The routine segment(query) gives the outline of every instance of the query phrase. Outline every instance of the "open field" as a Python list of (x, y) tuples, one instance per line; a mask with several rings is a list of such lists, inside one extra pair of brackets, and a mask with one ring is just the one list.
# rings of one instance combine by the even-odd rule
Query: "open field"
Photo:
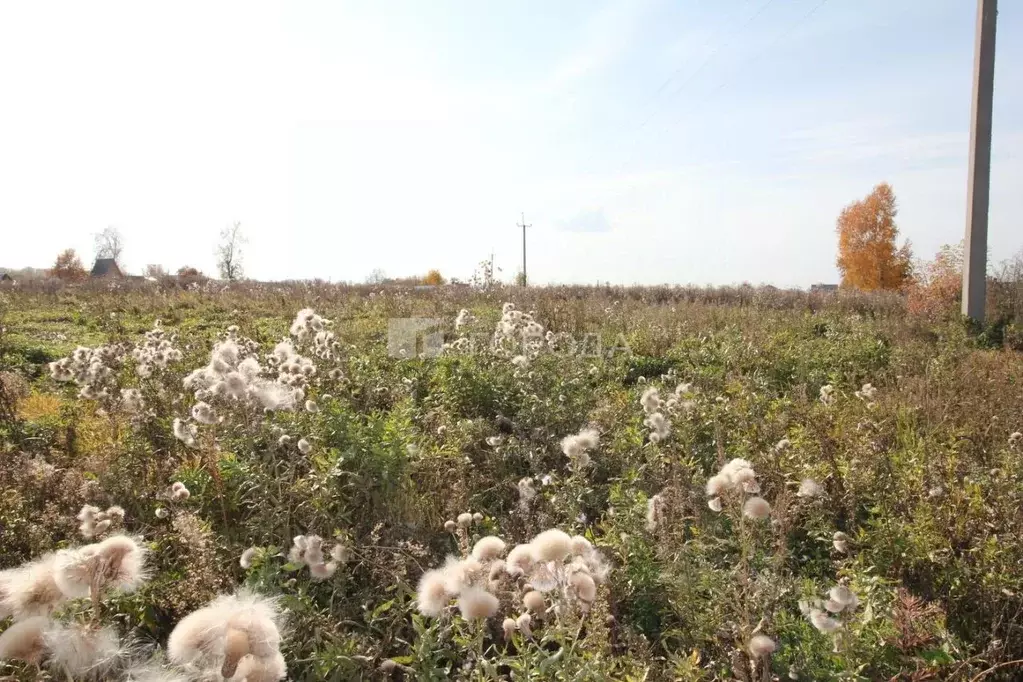
[[(898, 296), (816, 295), (753, 289), (710, 290), (593, 288), (412, 291), (294, 284), (135, 290), (75, 289), (0, 292), (0, 450), (0, 569), (59, 552), (32, 575), (61, 588), (26, 605), (24, 573), (0, 572), (0, 616), (47, 615), (36, 663), (6, 662), (9, 679), (242, 680), (275, 679), (279, 652), (292, 680), (414, 679), (645, 680), (1017, 679), (1023, 669), (1023, 355), (970, 335), (962, 324), (926, 322), (908, 316)], [(84, 562), (82, 544), (115, 542), (123, 534), (133, 538), (125, 556), (145, 559), (146, 571), (109, 580), (92, 575), (80, 594), (65, 590), (68, 557)], [(440, 318), (446, 346), (437, 357), (401, 353), (393, 319)], [(262, 610), (243, 601), (210, 612), (204, 632), (166, 647), (174, 626), (218, 596), (244, 588), (276, 600)], [(123, 641), (87, 665), (100, 632)], [(54, 632), (86, 642), (71, 654), (51, 643)]]

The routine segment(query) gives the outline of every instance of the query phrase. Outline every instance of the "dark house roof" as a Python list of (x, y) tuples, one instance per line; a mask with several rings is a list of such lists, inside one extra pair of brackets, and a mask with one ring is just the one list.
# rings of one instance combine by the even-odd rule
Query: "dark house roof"
[(12, 281), (13, 278), (7, 273), (5, 271), (4, 273), (0, 273), (0, 281)]
[(116, 262), (113, 258), (97, 258), (91, 273), (91, 277), (101, 277), (110, 276), (119, 277), (123, 276)]
[(811, 292), (837, 292), (839, 288), (839, 284), (832, 284), (818, 283), (814, 284), (810, 287)]

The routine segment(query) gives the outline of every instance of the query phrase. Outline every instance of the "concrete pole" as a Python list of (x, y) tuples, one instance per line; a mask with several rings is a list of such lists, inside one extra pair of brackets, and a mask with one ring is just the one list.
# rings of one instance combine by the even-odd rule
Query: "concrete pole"
[(983, 322), (985, 313), (987, 240), (990, 187), (990, 174), (997, 0), (978, 0), (970, 149), (963, 278), (962, 313), (978, 322)]

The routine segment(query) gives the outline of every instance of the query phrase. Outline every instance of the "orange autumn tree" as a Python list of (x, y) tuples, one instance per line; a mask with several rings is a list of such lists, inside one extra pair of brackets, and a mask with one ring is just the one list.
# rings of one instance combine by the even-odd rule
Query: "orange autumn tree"
[(435, 269), (431, 269), (425, 276), (423, 279), (423, 284), (430, 285), (442, 285), (445, 281), (439, 270)]
[(912, 280), (912, 255), (909, 241), (896, 248), (898, 229), (895, 222), (897, 211), (895, 195), (890, 184), (881, 183), (866, 197), (847, 206), (839, 216), (836, 229), (839, 237), (837, 264), (842, 276), (842, 286), (868, 291), (900, 289)]
[(50, 271), (50, 275), (64, 281), (71, 282), (82, 281), (88, 277), (88, 273), (84, 268), (80, 259), (74, 250), (69, 248), (64, 250), (58, 255)]

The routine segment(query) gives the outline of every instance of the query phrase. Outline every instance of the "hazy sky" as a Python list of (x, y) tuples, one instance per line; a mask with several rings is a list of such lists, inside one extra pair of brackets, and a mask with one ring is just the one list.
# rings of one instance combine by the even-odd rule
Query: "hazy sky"
[[(126, 237), (125, 263), (136, 272), (149, 263), (214, 270), (213, 250), (219, 229), (238, 220), (249, 237), (246, 272), (257, 279), (308, 278), (361, 281), (376, 267), (395, 277), (439, 268), (445, 276), (465, 277), (492, 251), (509, 279), (520, 263), (519, 212), (529, 221), (529, 273), (536, 282), (693, 283), (768, 282), (783, 286), (836, 281), (834, 220), (843, 206), (885, 179), (893, 184), (901, 207), (899, 225), (921, 257), (961, 238), (964, 226), (970, 92), (976, 0), (425, 0), (345, 2), (33, 2), (0, 4), (0, 266), (49, 266), (59, 248), (74, 247), (91, 263), (93, 233), (115, 225)], [(1000, 3), (990, 237), (993, 261), (1023, 248), (1023, 2)]]

